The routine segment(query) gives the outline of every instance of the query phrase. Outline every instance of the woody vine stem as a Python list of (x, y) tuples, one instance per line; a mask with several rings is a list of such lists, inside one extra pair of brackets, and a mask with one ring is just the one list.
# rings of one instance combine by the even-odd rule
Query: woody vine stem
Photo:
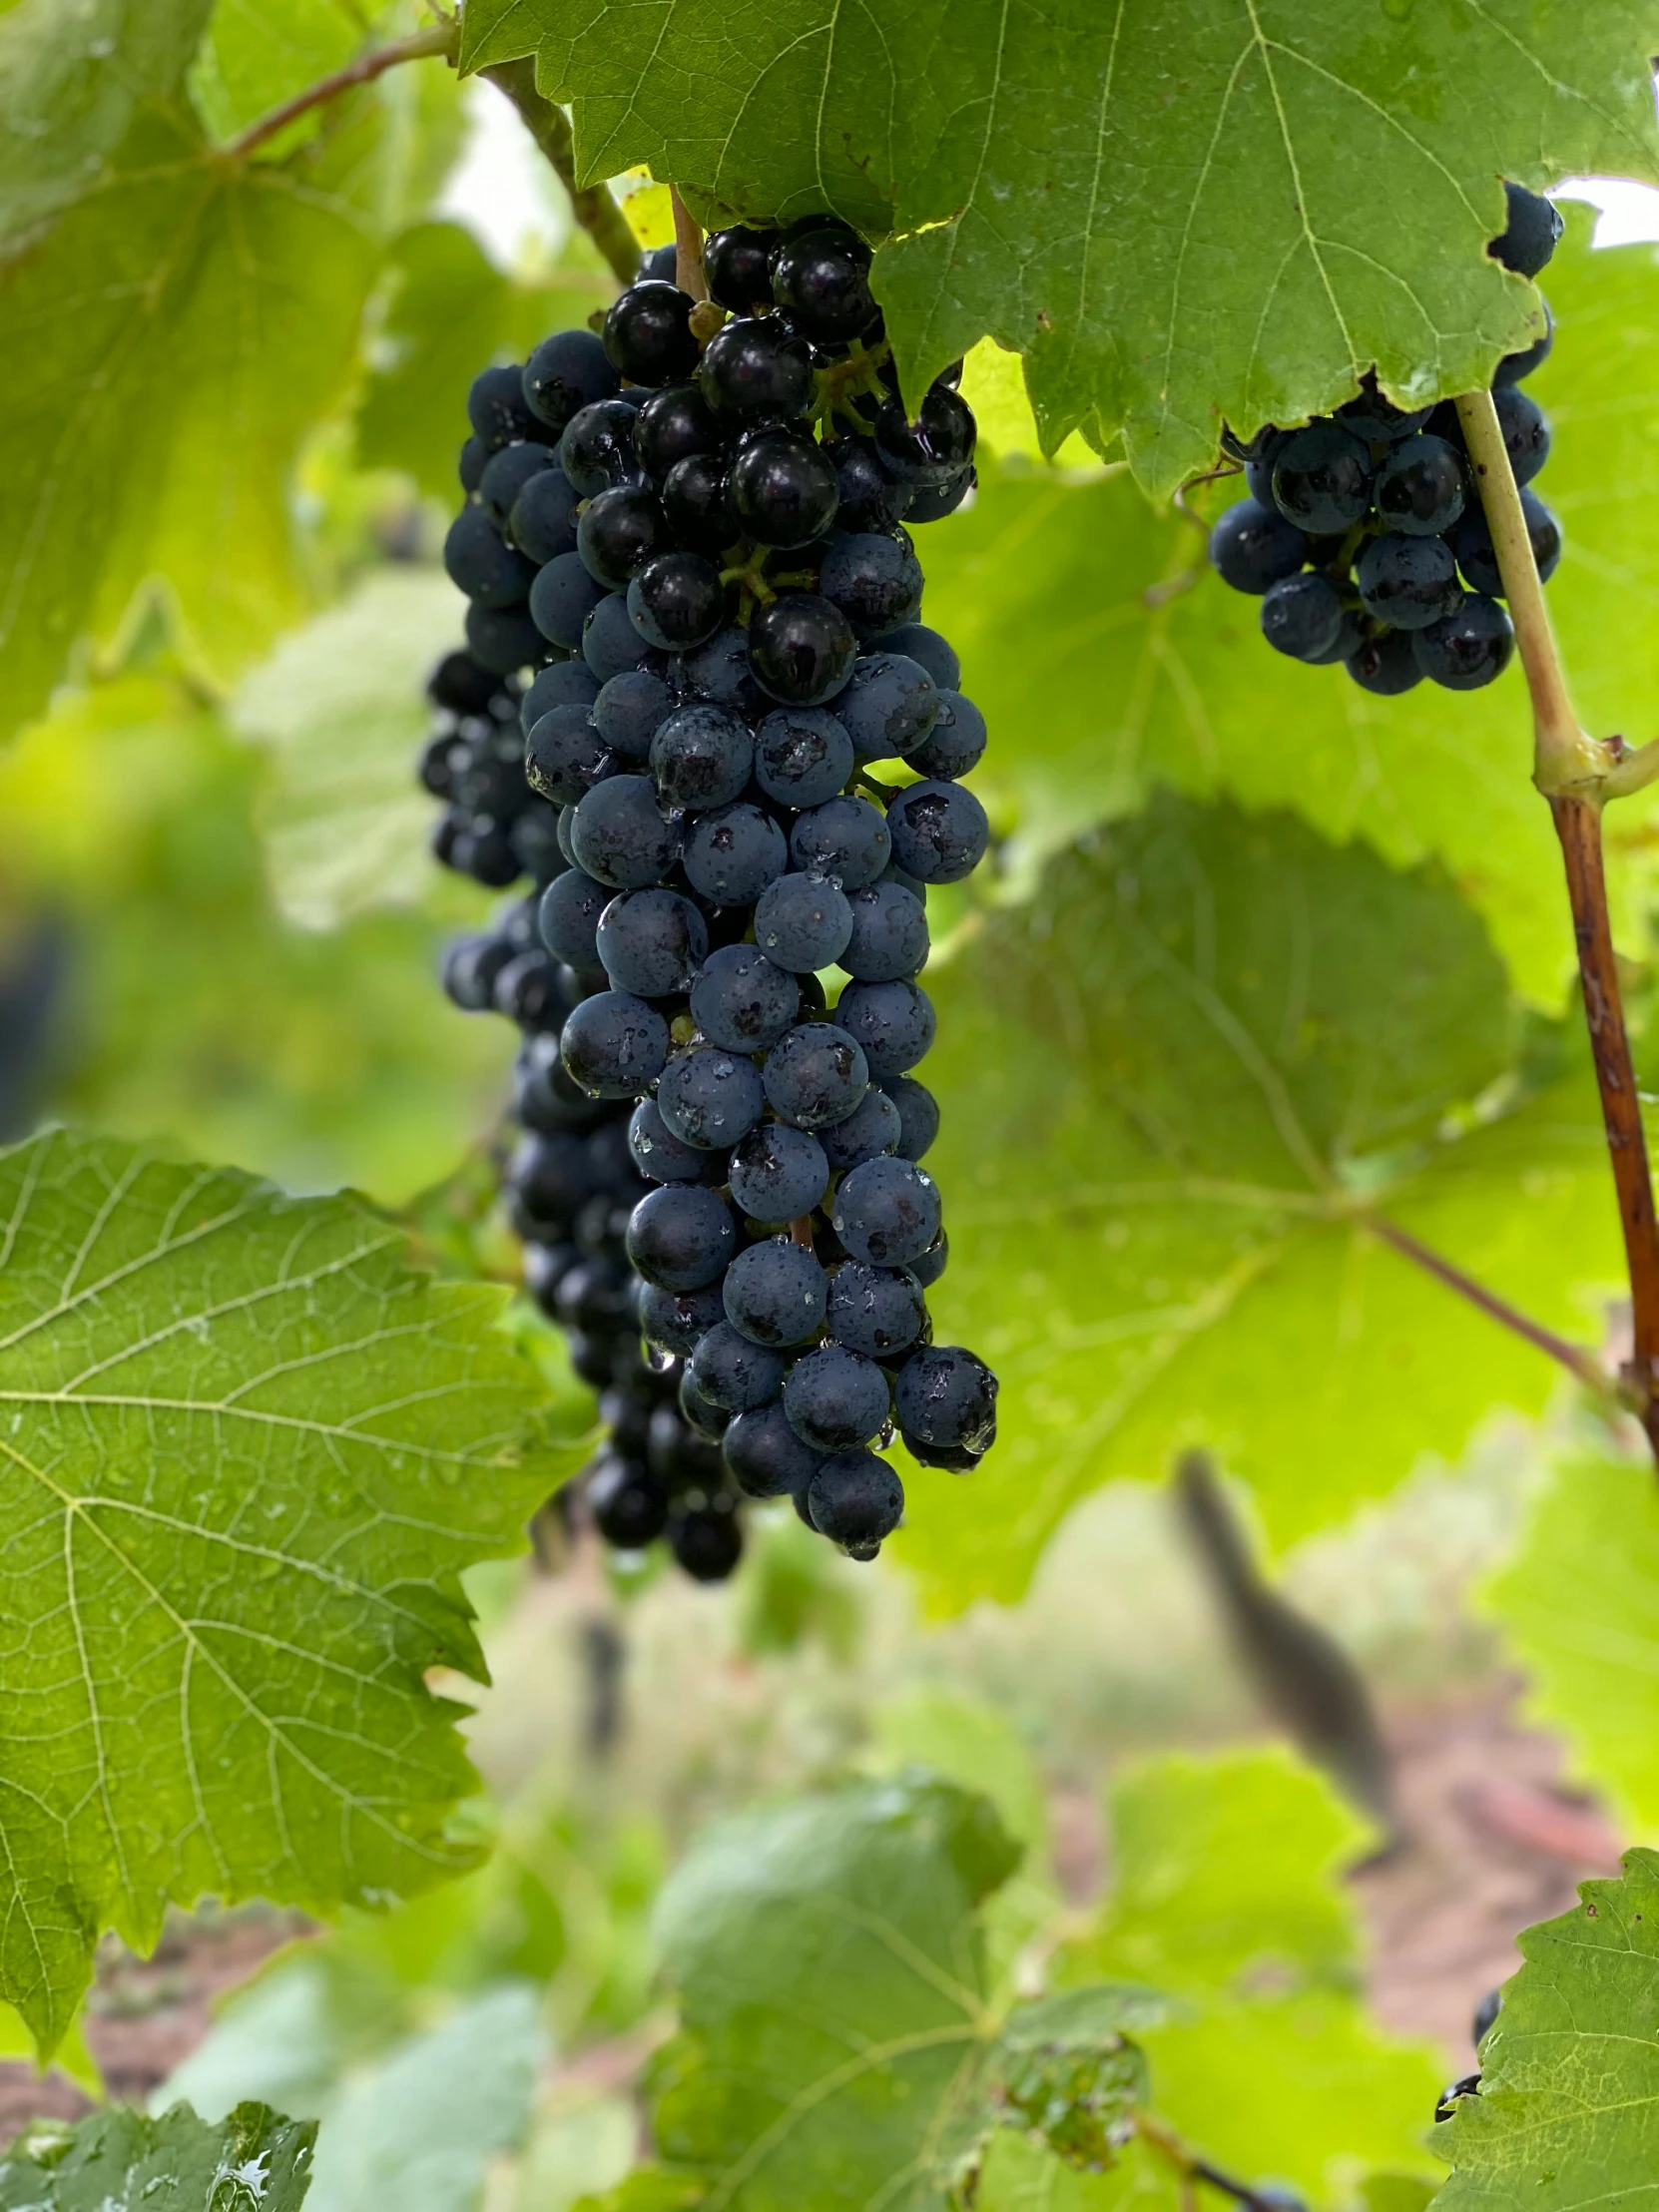
[(1621, 1220), (1632, 1306), (1632, 1358), (1623, 1375), (1624, 1394), (1641, 1421), (1659, 1461), (1659, 1230), (1641, 1111), (1624, 1017), (1608, 912), (1601, 834), (1601, 811), (1608, 800), (1633, 792), (1659, 777), (1659, 741), (1631, 752), (1620, 739), (1596, 740), (1581, 728), (1567, 691), (1516, 486), (1491, 396), (1485, 390), (1459, 395), (1456, 405), (1513, 621), (1534, 717), (1534, 784), (1549, 805), (1563, 855), (1585, 1015)]

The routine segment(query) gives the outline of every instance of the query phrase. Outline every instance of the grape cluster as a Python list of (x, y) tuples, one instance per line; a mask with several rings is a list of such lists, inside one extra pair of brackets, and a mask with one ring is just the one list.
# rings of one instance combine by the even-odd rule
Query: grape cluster
[[(781, 234), (729, 229), (706, 244), (710, 301), (694, 302), (655, 256), (594, 329), (556, 332), (520, 366), (487, 368), (473, 384), (460, 474), (469, 498), (445, 540), (448, 573), (468, 596), (468, 654), (487, 672), (535, 671), (519, 703), (528, 784), (551, 805), (555, 856), (537, 859), (539, 948), (564, 1010), (555, 1062), (551, 997), (526, 1045), (539, 1087), (623, 1138), (628, 1173), (641, 1179), (622, 1242), (639, 1286), (615, 1285), (618, 1326), (645, 1339), (647, 1373), (675, 1378), (670, 1405), (740, 1493), (793, 1498), (803, 1519), (856, 1557), (871, 1557), (902, 1514), (902, 1485), (876, 1449), (898, 1434), (922, 1463), (967, 1469), (994, 1437), (995, 1377), (967, 1350), (933, 1345), (924, 1294), (946, 1260), (938, 1191), (919, 1162), (938, 1126), (934, 1100), (910, 1072), (933, 1041), (934, 1010), (916, 978), (928, 954), (927, 888), (965, 878), (987, 847), (987, 818), (962, 782), (986, 739), (947, 642), (919, 622), (923, 578), (906, 525), (948, 515), (973, 488), (974, 419), (947, 370), (910, 417), (900, 400), (860, 240), (822, 218)], [(618, 1450), (595, 1513), (608, 1534), (672, 1512), (665, 1476), (648, 1455)], [(705, 1513), (729, 1493), (704, 1486)]]
[[(676, 1404), (680, 1365), (650, 1363), (642, 1352), (636, 1309), (641, 1286), (628, 1263), (625, 1241), (629, 1212), (649, 1188), (634, 1166), (627, 1144), (628, 1105), (592, 1099), (573, 1086), (558, 1056), (559, 1031), (586, 987), (549, 955), (537, 932), (539, 890), (508, 902), (487, 929), (456, 939), (446, 950), (442, 979), (450, 998), (465, 1012), (497, 1011), (515, 1022), (523, 1037), (514, 1070), (513, 1118), (522, 1134), (503, 1165), (502, 1186), (511, 1225), (522, 1242), (526, 1290), (564, 1331), (575, 1372), (597, 1391), (608, 1442), (580, 1477), (590, 1513), (608, 1543), (632, 1551), (665, 1536), (681, 1567), (700, 1580), (721, 1580), (737, 1565), (743, 1542), (739, 1499), (715, 1445), (692, 1429)], [(508, 826), (554, 811), (531, 791), (524, 775), (519, 680), (486, 670), (466, 651), (441, 660), (427, 685), (437, 724), (421, 759), (421, 781), (449, 806), (434, 839), (440, 859), (478, 877), (474, 854)], [(521, 836), (510, 847), (539, 887), (567, 865), (555, 842), (531, 844)], [(479, 820), (477, 778), (492, 763), (489, 820)], [(480, 879), (500, 888), (508, 864), (502, 857)]]
[[(1470, 479), (1465, 443), (1453, 402), (1407, 411), (1388, 403), (1369, 374), (1358, 397), (1299, 429), (1264, 428), (1247, 443), (1226, 432), (1224, 447), (1243, 467), (1251, 495), (1222, 514), (1210, 536), (1210, 558), (1226, 584), (1260, 598), (1263, 634), (1281, 653), (1314, 665), (1343, 664), (1361, 688), (1383, 697), (1404, 693), (1424, 677), (1456, 692), (1480, 688), (1501, 674), (1515, 641), (1489, 529)], [(1555, 517), (1529, 487), (1549, 455), (1549, 423), (1521, 383), (1547, 356), (1554, 332), (1546, 310), (1546, 330), (1533, 345), (1500, 361), (1492, 392), (1540, 576), (1547, 580), (1560, 558), (1562, 535)], [(1563, 225), (1550, 202), (1509, 183), (1507, 230), (1488, 249), (1507, 269), (1531, 278), (1549, 262)]]

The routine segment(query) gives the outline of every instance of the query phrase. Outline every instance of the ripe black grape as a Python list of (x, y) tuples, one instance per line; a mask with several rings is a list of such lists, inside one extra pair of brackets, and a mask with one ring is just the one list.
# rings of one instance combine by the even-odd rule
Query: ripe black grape
[(619, 296), (607, 313), (603, 333), (604, 352), (615, 369), (631, 383), (661, 387), (689, 375), (698, 367), (699, 346), (689, 324), (694, 301), (673, 283), (648, 278), (632, 285)]

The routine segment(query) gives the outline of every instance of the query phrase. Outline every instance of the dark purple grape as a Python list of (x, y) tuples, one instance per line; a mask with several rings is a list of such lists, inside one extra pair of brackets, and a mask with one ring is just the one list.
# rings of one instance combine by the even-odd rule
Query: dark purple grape
[(556, 333), (535, 348), (521, 374), (521, 394), (531, 413), (543, 423), (560, 433), (583, 407), (612, 396), (618, 388), (619, 376), (606, 357), (602, 340), (590, 330), (573, 329)]
[(749, 537), (759, 544), (784, 549), (801, 547), (822, 535), (835, 518), (838, 498), (837, 472), (823, 450), (814, 440), (778, 429), (752, 439), (740, 451), (730, 470), (728, 496)]
[(655, 495), (641, 484), (611, 486), (590, 498), (581, 512), (577, 534), (577, 550), (589, 573), (609, 590), (621, 592), (649, 559), (672, 543), (667, 519)]
[(1349, 673), (1362, 689), (1382, 697), (1397, 696), (1413, 688), (1422, 678), (1412, 646), (1412, 633), (1389, 629), (1365, 641), (1346, 663)]
[(738, 315), (752, 315), (758, 308), (773, 304), (770, 263), (772, 254), (779, 242), (778, 232), (735, 226), (712, 234), (704, 244), (704, 276), (712, 298)]
[(718, 568), (702, 554), (685, 549), (656, 553), (637, 572), (628, 586), (627, 605), (632, 625), (647, 645), (663, 651), (686, 651), (704, 643), (720, 629), (725, 614), (727, 594)]
[(607, 313), (603, 333), (604, 350), (613, 367), (629, 382), (657, 388), (688, 376), (698, 367), (699, 344), (689, 325), (694, 301), (674, 283), (649, 278), (636, 282), (618, 296)]
[(806, 339), (782, 316), (734, 318), (714, 334), (702, 358), (700, 377), (705, 397), (717, 415), (737, 422), (803, 415), (813, 395), (812, 353)]
[(868, 286), (869, 249), (849, 231), (836, 227), (816, 229), (793, 235), (774, 251), (771, 267), (773, 297), (816, 344), (833, 346), (851, 340), (873, 323), (878, 311)]
[(902, 404), (896, 397), (883, 402), (871, 426), (875, 447), (890, 470), (901, 479), (923, 489), (937, 489), (958, 475), (972, 461), (977, 430), (972, 411), (956, 392), (935, 382), (924, 399), (914, 422), (907, 421)]
[(763, 690), (787, 705), (820, 705), (836, 696), (848, 679), (856, 654), (856, 637), (843, 611), (826, 597), (793, 591), (775, 599), (755, 614), (749, 632), (749, 667)]
[(673, 384), (652, 393), (639, 410), (634, 434), (635, 459), (649, 476), (660, 482), (677, 462), (691, 456), (718, 452), (724, 444), (724, 434), (695, 382)]
[(639, 410), (618, 397), (587, 404), (570, 419), (557, 447), (560, 466), (582, 499), (591, 498), (610, 487), (638, 481), (641, 473), (634, 456), (634, 434)]

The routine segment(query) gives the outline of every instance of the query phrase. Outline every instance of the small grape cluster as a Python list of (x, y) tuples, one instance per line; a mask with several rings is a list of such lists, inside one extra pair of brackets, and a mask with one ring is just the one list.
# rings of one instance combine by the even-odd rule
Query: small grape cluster
[[(641, 1286), (626, 1257), (628, 1215), (649, 1188), (636, 1169), (627, 1143), (628, 1104), (592, 1099), (574, 1087), (559, 1058), (559, 1032), (584, 987), (548, 953), (537, 932), (538, 892), (508, 901), (487, 929), (455, 939), (446, 950), (442, 981), (452, 1001), (465, 1012), (495, 1011), (516, 1022), (522, 1039), (514, 1070), (513, 1117), (522, 1134), (503, 1166), (502, 1187), (511, 1226), (522, 1242), (525, 1289), (563, 1330), (576, 1373), (597, 1391), (608, 1441), (580, 1476), (590, 1516), (604, 1539), (619, 1549), (638, 1550), (665, 1536), (679, 1564), (699, 1581), (723, 1580), (743, 1550), (741, 1502), (715, 1445), (692, 1429), (677, 1404), (680, 1365), (651, 1363), (643, 1354), (636, 1310)], [(495, 888), (526, 873), (543, 884), (566, 864), (557, 847), (515, 836), (501, 851), (492, 840), (552, 808), (531, 791), (524, 774), (518, 679), (486, 670), (467, 652), (440, 660), (427, 685), (437, 724), (420, 760), (421, 781), (448, 806), (434, 840), (439, 858)], [(480, 805), (487, 772), (489, 807)]]
[[(1226, 510), (1210, 534), (1211, 562), (1231, 588), (1262, 598), (1261, 625), (1268, 642), (1291, 658), (1319, 666), (1341, 663), (1363, 689), (1384, 697), (1404, 693), (1424, 677), (1452, 691), (1471, 691), (1496, 679), (1512, 656), (1514, 637), (1490, 533), (1469, 475), (1465, 442), (1453, 402), (1404, 411), (1385, 400), (1369, 374), (1359, 396), (1297, 430), (1267, 426), (1247, 443), (1227, 432), (1223, 446), (1244, 469), (1251, 496)], [(1559, 561), (1562, 539), (1557, 519), (1528, 486), (1548, 457), (1550, 434), (1545, 415), (1520, 384), (1548, 355), (1554, 333), (1546, 307), (1546, 331), (1533, 345), (1501, 360), (1493, 382), (1494, 402), (1540, 576), (1546, 580)], [(1508, 226), (1488, 251), (1508, 269), (1530, 278), (1546, 266), (1562, 230), (1561, 218), (1551, 203), (1510, 183)]]
[[(536, 671), (520, 703), (528, 783), (552, 805), (557, 855), (539, 902), (539, 939), (568, 1000), (558, 1064), (574, 1100), (627, 1103), (630, 1162), (650, 1186), (628, 1217), (624, 1251), (643, 1284), (629, 1310), (684, 1418), (747, 1496), (792, 1496), (803, 1519), (856, 1557), (871, 1558), (902, 1513), (902, 1485), (877, 1450), (897, 1434), (923, 1464), (971, 1467), (994, 1437), (995, 1377), (967, 1350), (933, 1346), (924, 1295), (946, 1260), (938, 1190), (919, 1162), (938, 1126), (933, 1098), (909, 1073), (933, 1041), (934, 1010), (916, 978), (928, 954), (927, 887), (965, 878), (989, 841), (985, 812), (962, 784), (986, 743), (947, 642), (919, 622), (923, 578), (906, 525), (948, 515), (973, 488), (974, 421), (948, 370), (907, 415), (868, 284), (869, 251), (846, 229), (821, 219), (780, 234), (732, 228), (707, 241), (708, 301), (695, 301), (655, 257), (594, 329), (556, 332), (520, 367), (488, 368), (473, 384), (460, 474), (469, 499), (445, 540), (448, 572), (469, 598), (468, 651), (488, 671)], [(649, 1463), (619, 1458), (610, 1520), (660, 1511), (663, 1483)]]

